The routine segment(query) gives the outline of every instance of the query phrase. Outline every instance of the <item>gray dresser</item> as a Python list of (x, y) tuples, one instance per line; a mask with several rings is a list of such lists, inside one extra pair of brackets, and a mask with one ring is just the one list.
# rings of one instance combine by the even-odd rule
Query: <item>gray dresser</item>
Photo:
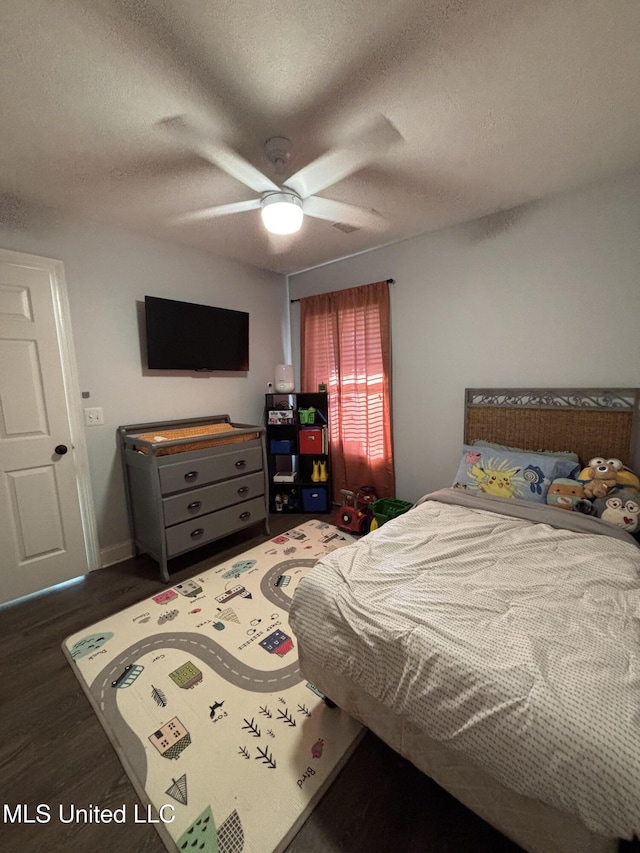
[[(216, 415), (203, 418), (119, 426), (118, 435), (123, 465), (131, 530), (137, 553), (147, 553), (159, 562), (163, 582), (169, 582), (167, 563), (169, 559), (261, 521), (269, 534), (264, 427), (232, 423), (229, 415)], [(164, 438), (167, 433), (184, 437)]]

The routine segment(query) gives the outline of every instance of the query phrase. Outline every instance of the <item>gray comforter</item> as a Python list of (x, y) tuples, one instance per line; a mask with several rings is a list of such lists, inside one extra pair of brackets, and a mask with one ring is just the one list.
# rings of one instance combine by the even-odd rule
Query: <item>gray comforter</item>
[(413, 509), (360, 540), (321, 559), (295, 592), (289, 621), (297, 637), (302, 671), (331, 670), (394, 711), (401, 729), (406, 719), (477, 764), (512, 789), (579, 816), (589, 829), (609, 837), (640, 835), (640, 552), (631, 536), (596, 519), (533, 503), (486, 498), (451, 489), (425, 496)]

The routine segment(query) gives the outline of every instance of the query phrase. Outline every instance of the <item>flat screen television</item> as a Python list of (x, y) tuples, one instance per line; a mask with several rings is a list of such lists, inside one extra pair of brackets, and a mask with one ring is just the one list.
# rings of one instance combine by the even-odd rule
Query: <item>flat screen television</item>
[(147, 361), (149, 369), (208, 371), (247, 371), (249, 367), (249, 314), (245, 312), (149, 296), (145, 296), (145, 306)]

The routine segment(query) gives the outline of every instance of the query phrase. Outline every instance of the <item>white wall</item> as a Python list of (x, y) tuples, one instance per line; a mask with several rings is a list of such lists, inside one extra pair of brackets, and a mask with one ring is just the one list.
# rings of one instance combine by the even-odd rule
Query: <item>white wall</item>
[[(452, 483), (459, 459), (463, 433), (464, 388), (469, 387), (640, 386), (640, 174), (634, 174), (554, 197), (524, 207), (411, 240), (293, 276), (289, 279), (291, 299), (388, 278), (397, 280), (392, 286), (393, 422), (398, 498), (413, 500), (426, 492)], [(292, 305), (292, 329), (295, 359), (298, 355), (299, 308)]]
[[(64, 262), (72, 321), (72, 328), (81, 389), (92, 395), (82, 405), (103, 407), (106, 425), (86, 428), (91, 479), (97, 517), (99, 543), (105, 563), (126, 557), (129, 537), (120, 461), (116, 452), (116, 427), (123, 424), (228, 413), (238, 422), (261, 423), (267, 382), (272, 381), (274, 365), (284, 361), (287, 323), (286, 279), (279, 275), (189, 249), (63, 217), (46, 211), (25, 211), (19, 227), (8, 228), (0, 223), (0, 247), (58, 259)], [(177, 373), (154, 375), (145, 371), (140, 342), (140, 308), (146, 294), (250, 311), (250, 369), (248, 373), (219, 375)]]

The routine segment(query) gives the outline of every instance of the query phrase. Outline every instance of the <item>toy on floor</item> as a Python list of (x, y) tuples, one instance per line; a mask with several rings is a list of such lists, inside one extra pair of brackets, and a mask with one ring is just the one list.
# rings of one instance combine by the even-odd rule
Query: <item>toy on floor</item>
[[(388, 521), (395, 518), (411, 509), (413, 505), (412, 503), (394, 498), (382, 498), (377, 500), (372, 504), (373, 518), (370, 529), (374, 530)], [(466, 486), (461, 487), (466, 489)]]
[(357, 493), (347, 489), (341, 489), (340, 492), (344, 499), (343, 505), (336, 514), (335, 521), (337, 527), (348, 532), (364, 534), (369, 532), (373, 518), (372, 504), (376, 499), (375, 489), (371, 486), (361, 486)]
[(356, 506), (362, 511), (364, 511), (372, 505), (377, 499), (377, 495), (373, 486), (365, 485), (359, 488), (356, 494)]

